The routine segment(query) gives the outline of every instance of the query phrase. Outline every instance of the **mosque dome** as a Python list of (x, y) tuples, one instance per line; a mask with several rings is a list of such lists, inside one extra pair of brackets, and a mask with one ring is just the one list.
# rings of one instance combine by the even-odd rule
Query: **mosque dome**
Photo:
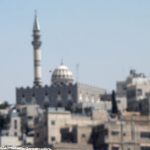
[(58, 84), (56, 85), (61, 84), (72, 84), (73, 82), (73, 74), (71, 70), (66, 66), (62, 63), (62, 64), (55, 69), (52, 74), (52, 79), (51, 77), (52, 84)]

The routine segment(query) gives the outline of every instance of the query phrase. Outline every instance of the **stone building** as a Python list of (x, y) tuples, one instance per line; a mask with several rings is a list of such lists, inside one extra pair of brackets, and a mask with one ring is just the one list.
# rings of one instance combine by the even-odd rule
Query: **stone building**
[(38, 147), (43, 146), (47, 144), (46, 139), (46, 118), (45, 111), (41, 109), (38, 105), (18, 105), (17, 108), (19, 112), (20, 116), (22, 119), (22, 137), (23, 145), (29, 145), (36, 146)]
[(102, 89), (79, 83), (74, 83), (76, 84), (65, 85), (67, 84), (59, 85), (52, 85), (48, 86), (46, 85), (43, 87), (36, 87), (18, 88), (16, 92), (17, 102), (17, 104), (36, 104), (36, 103), (43, 107), (46, 105), (47, 105), (51, 107), (69, 107), (73, 105), (79, 105), (84, 103), (85, 106), (89, 104), (95, 103), (99, 103), (101, 99), (101, 97), (106, 91)]
[[(14, 107), (14, 105), (11, 109), (11, 105), (7, 114), (5, 114), (6, 116), (0, 118), (0, 126), (1, 124), (0, 132), (1, 132), (0, 137), (0, 146), (21, 146), (30, 145), (39, 147), (42, 146), (47, 145), (46, 130), (46, 118), (45, 111), (41, 109), (38, 105), (17, 105), (17, 107)], [(2, 125), (3, 122), (4, 125)]]
[(36, 14), (33, 29), (33, 43), (32, 41), (34, 56), (34, 85), (30, 87), (20, 87), (16, 89), (16, 103), (19, 104), (38, 104), (42, 107), (46, 106), (55, 107), (67, 107), (69, 108), (74, 107), (78, 105), (82, 106), (83, 103), (85, 106), (93, 103), (97, 103), (101, 100), (101, 96), (106, 93), (106, 90), (101, 88), (79, 83), (74, 81), (74, 76), (72, 72), (67, 66), (62, 63), (52, 72), (51, 81), (48, 85), (42, 85), (42, 74), (41, 59), (42, 61), (41, 55), (41, 51), (40, 28), (37, 16)]
[[(103, 112), (97, 112), (97, 114), (96, 115), (95, 113), (90, 117), (72, 114), (68, 111), (64, 110), (64, 108), (49, 108), (48, 111), (48, 122), (47, 126), (48, 132), (47, 130), (48, 136), (48, 143), (49, 145), (59, 143), (74, 143), (83, 145), (90, 144), (91, 144), (91, 136), (93, 128), (98, 125), (104, 123), (107, 119), (107, 115)], [(97, 118), (97, 115), (98, 113), (99, 115)], [(99, 116), (101, 116), (101, 120), (99, 117)]]
[(16, 110), (17, 109), (14, 109), (11, 114), (10, 119), (10, 125), (9, 132), (9, 136), (16, 136), (21, 137), (21, 131), (22, 133), (21, 128), (21, 122), (22, 122), (21, 118)]
[(137, 113), (138, 114), (129, 114), (122, 120), (115, 119), (111, 119), (103, 124), (96, 127), (94, 131), (97, 133), (93, 139), (93, 144), (95, 148), (95, 149), (104, 150), (148, 150), (150, 149), (150, 132), (149, 127), (150, 129), (150, 123), (147, 117), (141, 116), (141, 115)]
[(143, 99), (147, 98), (147, 97), (150, 92), (150, 78), (145, 76), (143, 73), (136, 73), (136, 71), (135, 70), (131, 70), (129, 75), (126, 79), (125, 81), (121, 81), (117, 82), (117, 90), (116, 88), (117, 93), (117, 97), (123, 101), (127, 104), (127, 109), (130, 111), (140, 111), (140, 104), (143, 100)]
[[(22, 120), (17, 111), (15, 110), (17, 109), (12, 109), (14, 110), (10, 110), (7, 114), (4, 114), (8, 117), (4, 119), (9, 121), (6, 121), (8, 122), (4, 121), (5, 123), (5, 127), (1, 128), (0, 131), (1, 129), (0, 142), (0, 146), (18, 146), (22, 145), (22, 139), (21, 141), (22, 133), (22, 128), (21, 124)], [(10, 119), (7, 119), (8, 118)]]

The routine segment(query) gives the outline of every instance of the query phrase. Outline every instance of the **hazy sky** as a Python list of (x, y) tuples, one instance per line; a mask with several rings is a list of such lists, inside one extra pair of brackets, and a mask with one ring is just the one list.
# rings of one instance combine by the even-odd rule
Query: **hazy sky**
[(65, 64), (69, 66), (76, 75), (76, 64), (80, 64), (79, 71), (79, 80), (80, 82), (98, 86), (110, 90), (114, 88), (117, 80), (121, 80), (125, 78), (131, 68), (135, 68), (138, 71), (150, 75), (150, 0), (0, 0), (0, 49), (1, 53), (0, 58), (0, 100), (7, 100), (10, 102), (15, 102), (15, 91), (16, 87), (24, 87), (33, 85), (33, 49), (31, 43), (34, 14), (34, 10), (37, 9), (40, 23), (43, 44), (42, 45), (42, 60), (43, 80), (43, 84), (50, 84), (50, 75), (49, 70), (52, 70), (59, 65), (62, 58)]

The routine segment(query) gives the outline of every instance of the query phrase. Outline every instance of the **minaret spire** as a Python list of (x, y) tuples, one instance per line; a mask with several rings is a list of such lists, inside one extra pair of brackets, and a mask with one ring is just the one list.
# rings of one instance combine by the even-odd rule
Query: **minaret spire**
[(38, 21), (37, 12), (35, 9), (35, 17), (33, 27), (33, 39), (32, 43), (34, 52), (34, 86), (41, 86), (42, 84), (41, 77), (42, 79), (42, 75), (41, 60), (41, 49), (40, 49), (42, 42), (41, 44), (40, 37), (41, 37), (40, 32), (40, 26)]
[(35, 18), (33, 27), (33, 31), (37, 30), (40, 31), (40, 27), (37, 15), (37, 10), (35, 10)]

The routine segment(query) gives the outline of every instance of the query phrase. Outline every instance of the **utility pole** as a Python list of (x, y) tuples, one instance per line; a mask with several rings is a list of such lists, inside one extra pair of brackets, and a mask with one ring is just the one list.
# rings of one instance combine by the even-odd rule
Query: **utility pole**
[(133, 116), (132, 114), (131, 121), (131, 137), (133, 145), (134, 150), (135, 150), (135, 125)]
[(124, 124), (123, 119), (124, 118), (121, 118), (120, 123), (120, 129), (121, 133), (120, 137), (121, 143), (121, 150), (124, 150), (124, 142), (123, 139), (124, 141), (123, 137), (124, 133), (122, 132), (124, 132), (123, 127), (123, 122)]
[(150, 121), (150, 95), (148, 95), (148, 125)]
[(77, 84), (79, 81), (79, 66), (80, 68), (79, 64), (80, 63), (76, 64), (76, 80)]

